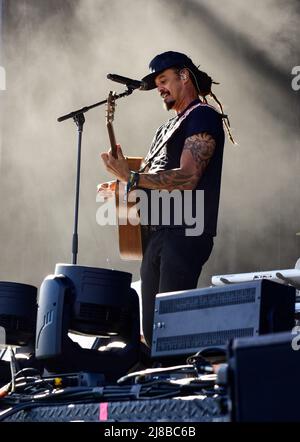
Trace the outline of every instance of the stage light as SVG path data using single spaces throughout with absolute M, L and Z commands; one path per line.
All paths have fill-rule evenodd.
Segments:
M 35 356 L 43 362 L 48 372 L 54 373 L 87 372 L 98 373 L 104 376 L 106 380 L 112 381 L 117 379 L 125 373 L 137 362 L 139 353 L 140 326 L 139 315 L 139 302 L 137 293 L 130 287 L 132 275 L 126 272 L 68 264 L 56 264 L 55 274 L 47 276 L 44 280 L 39 290 Z M 99 351 L 95 348 L 89 349 L 83 349 L 68 337 L 68 332 L 91 336 L 116 339 L 125 343 L 124 348 L 108 346 L 107 351 Z
M 37 302 L 37 288 L 33 286 L 25 284 L 13 282 L 2 282 L 0 284 L 0 327 L 3 327 L 5 331 L 6 346 L 12 346 L 16 347 L 27 346 L 34 340 L 36 324 Z

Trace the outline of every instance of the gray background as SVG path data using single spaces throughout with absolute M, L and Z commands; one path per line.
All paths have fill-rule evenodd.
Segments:
M 211 275 L 275 269 L 293 268 L 300 253 L 300 211 L 299 205 L 300 163 L 299 145 L 300 93 L 291 89 L 292 67 L 300 64 L 298 48 L 300 5 L 298 1 L 264 0 L 184 0 L 3 0 L 3 13 L 1 65 L 5 66 L 7 77 L 7 91 L 1 92 L 0 235 L 0 279 L 34 284 L 38 286 L 46 275 L 53 272 L 56 262 L 71 262 L 71 246 L 73 219 L 77 132 L 73 122 L 57 123 L 57 117 L 72 110 L 105 98 L 111 88 L 121 93 L 123 87 L 106 79 L 106 73 L 111 72 L 138 79 L 148 73 L 148 63 L 157 54 L 167 50 L 183 51 L 221 84 L 213 88 L 230 117 L 233 134 L 239 144 L 236 148 L 227 141 L 225 150 L 218 234 L 213 253 L 199 280 L 199 287 L 209 285 Z M 103 106 L 87 113 L 83 142 L 79 230 L 79 264 L 116 269 L 132 272 L 134 281 L 139 278 L 139 262 L 121 262 L 118 253 L 116 227 L 100 227 L 96 222 L 96 185 L 109 178 L 99 159 L 99 153 L 109 145 L 105 125 L 105 110 Z M 130 98 L 118 102 L 115 119 L 115 131 L 125 153 L 129 155 L 145 155 L 157 127 L 172 115 L 166 112 L 156 91 L 146 92 L 137 91 Z

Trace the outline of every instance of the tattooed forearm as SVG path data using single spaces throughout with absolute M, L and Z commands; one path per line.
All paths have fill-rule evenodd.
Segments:
M 206 133 L 200 133 L 186 139 L 181 157 L 180 166 L 179 168 L 153 173 L 140 173 L 139 187 L 142 187 L 152 189 L 160 189 L 171 190 L 176 189 L 183 190 L 194 189 L 208 164 L 214 152 L 216 144 L 212 136 Z
M 189 188 L 194 188 L 197 183 L 198 179 L 193 173 L 188 173 L 184 172 L 180 169 L 173 169 L 165 171 L 151 174 L 152 173 L 140 174 L 140 178 L 139 185 L 141 187 L 153 189 L 160 189 L 171 190 L 176 189 L 183 190 Z
M 192 136 L 186 139 L 184 147 L 183 152 L 189 151 L 191 154 L 194 160 L 196 168 L 197 168 L 198 178 L 200 178 L 207 166 L 213 154 L 215 149 L 216 143 L 213 137 L 206 133 L 201 133 Z

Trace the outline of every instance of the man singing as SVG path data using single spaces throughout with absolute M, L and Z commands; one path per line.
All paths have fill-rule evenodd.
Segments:
M 144 244 L 143 257 L 141 268 L 143 324 L 143 331 L 147 344 L 151 347 L 155 296 L 159 293 L 196 288 L 202 268 L 212 252 L 214 236 L 217 232 L 217 226 L 224 142 L 224 123 L 233 142 L 225 116 L 207 103 L 207 96 L 213 97 L 222 110 L 222 106 L 211 90 L 213 81 L 206 73 L 198 69 L 189 57 L 181 53 L 170 51 L 156 56 L 149 64 L 151 73 L 142 79 L 149 90 L 156 88 L 167 110 L 174 110 L 176 115 L 158 129 L 146 158 L 142 169 L 137 173 L 130 170 L 119 145 L 118 158 L 114 158 L 110 152 L 102 153 L 101 157 L 108 171 L 131 188 L 143 189 L 150 195 L 151 191 L 180 191 L 184 197 L 188 192 L 191 197 L 191 209 L 193 214 L 204 217 L 201 231 L 194 234 L 187 227 L 185 214 L 179 217 L 171 210 L 169 225 L 165 225 L 160 215 L 158 224 L 147 227 L 147 240 Z M 204 192 L 204 211 L 197 210 L 197 192 Z M 99 191 L 105 191 L 109 186 L 104 182 Z M 175 218 L 183 220 L 181 225 L 174 222 Z M 180 210 L 184 211 L 185 206 L 183 203 Z

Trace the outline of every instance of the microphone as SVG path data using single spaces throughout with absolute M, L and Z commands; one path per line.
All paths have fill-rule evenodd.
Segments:
M 113 81 L 126 85 L 129 89 L 133 89 L 148 90 L 148 85 L 146 82 L 132 79 L 115 74 L 107 74 L 107 78 Z

